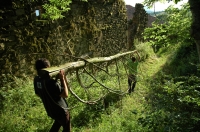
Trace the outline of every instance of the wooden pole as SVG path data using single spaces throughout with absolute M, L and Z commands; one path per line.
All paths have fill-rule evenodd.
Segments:
M 132 53 L 136 52 L 136 50 L 127 52 L 121 53 L 119 53 L 115 55 L 107 57 L 97 57 L 88 59 L 81 61 L 72 62 L 66 63 L 62 65 L 54 67 L 46 68 L 45 68 L 41 70 L 41 74 L 49 74 L 50 76 L 54 76 L 58 74 L 60 70 L 64 70 L 66 72 L 73 69 L 84 67 L 86 64 L 86 62 L 92 63 L 96 63 L 105 62 L 111 61 L 118 58 L 129 54 L 134 54 Z

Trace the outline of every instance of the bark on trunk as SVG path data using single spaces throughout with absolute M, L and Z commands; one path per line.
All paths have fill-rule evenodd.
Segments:
M 193 20 L 191 28 L 191 35 L 195 40 L 196 45 L 198 53 L 199 63 L 200 61 L 200 0 L 189 0 L 188 3 L 189 1 L 190 9 L 192 14 Z
M 120 53 L 112 56 L 106 57 L 97 57 L 89 59 L 88 59 L 81 61 L 72 62 L 61 65 L 57 67 L 52 67 L 43 69 L 39 72 L 40 76 L 43 76 L 44 77 L 48 75 L 53 76 L 57 75 L 58 74 L 60 70 L 64 70 L 66 72 L 70 70 L 74 70 L 78 68 L 84 67 L 85 66 L 87 62 L 92 63 L 108 62 L 121 57 L 129 54 L 134 54 L 132 53 L 137 52 L 135 50 L 133 51 L 126 52 L 124 53 Z

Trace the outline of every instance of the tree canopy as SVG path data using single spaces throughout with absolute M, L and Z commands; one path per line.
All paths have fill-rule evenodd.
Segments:
M 180 1 L 182 0 L 144 0 L 144 5 L 151 7 L 155 2 L 168 2 L 172 1 L 176 3 L 176 4 Z
M 182 9 L 174 8 L 172 6 L 165 10 L 165 12 L 163 16 L 164 18 L 164 23 L 160 24 L 160 22 L 154 22 L 152 27 L 150 28 L 146 28 L 144 34 L 144 39 L 148 40 L 149 41 L 148 43 L 153 46 L 155 51 L 157 51 L 162 47 L 166 47 L 170 45 L 175 45 L 181 43 L 186 43 L 188 44 L 193 43 L 193 40 L 190 35 L 190 30 L 192 18 L 191 13 L 189 9 L 189 5 L 187 4 L 186 4 L 182 6 Z
M 192 15 L 192 22 L 190 30 L 191 31 L 190 33 L 191 37 L 193 37 L 195 41 L 198 53 L 198 57 L 200 62 L 200 14 L 199 16 L 200 12 L 200 0 L 188 0 L 189 6 L 190 6 L 190 10 Z M 162 1 L 165 2 L 163 1 L 168 1 L 168 2 L 172 0 L 146 0 L 144 2 L 144 4 L 148 6 L 152 6 L 154 2 Z M 177 3 L 182 0 L 173 0 L 176 4 Z

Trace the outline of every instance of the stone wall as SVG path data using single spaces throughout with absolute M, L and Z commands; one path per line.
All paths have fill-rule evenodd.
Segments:
M 70 11 L 66 13 L 63 19 L 55 21 L 46 20 L 36 17 L 34 9 L 42 3 L 29 3 L 26 1 L 8 0 L 4 3 L 0 3 L 0 56 L 1 54 L 0 63 L 1 72 L 0 70 L 1 83 L 12 81 L 12 76 L 21 77 L 26 77 L 35 73 L 34 67 L 34 63 L 37 58 L 44 57 L 48 58 L 53 66 L 65 63 L 69 61 L 74 61 L 77 59 L 70 58 L 69 55 L 78 57 L 86 53 L 91 53 L 90 57 L 103 56 L 108 56 L 116 54 L 123 50 L 126 50 L 127 44 L 127 20 L 125 4 L 123 0 L 88 0 L 88 2 L 82 2 L 78 0 L 73 0 Z

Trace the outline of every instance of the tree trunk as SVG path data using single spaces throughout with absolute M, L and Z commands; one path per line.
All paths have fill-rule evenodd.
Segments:
M 191 36 L 194 38 L 196 45 L 198 53 L 199 63 L 200 61 L 200 0 L 189 0 L 188 3 L 189 1 L 190 9 L 192 14 L 193 20 L 191 28 Z
M 109 62 L 116 59 L 126 55 L 132 54 L 136 52 L 136 50 L 132 51 L 131 51 L 117 54 L 112 56 L 106 57 L 97 57 L 88 59 L 84 59 L 79 61 L 66 63 L 57 67 L 52 67 L 43 69 L 39 72 L 40 76 L 43 76 L 44 77 L 48 75 L 50 76 L 54 76 L 56 75 L 61 71 L 59 70 L 64 70 L 66 72 L 70 70 L 76 70 L 78 68 L 84 67 L 88 61 L 88 63 L 94 63 Z

